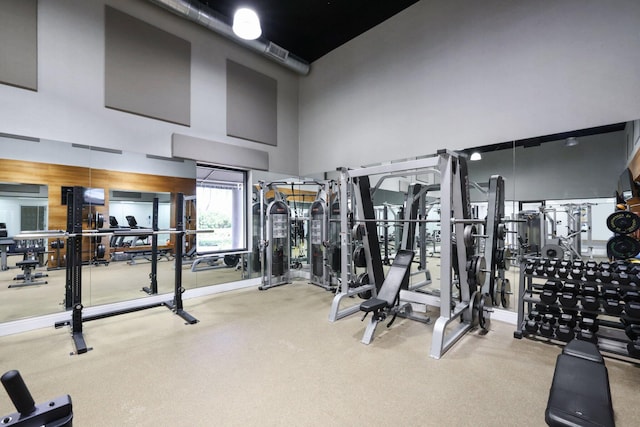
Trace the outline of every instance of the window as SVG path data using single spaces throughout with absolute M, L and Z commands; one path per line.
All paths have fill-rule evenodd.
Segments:
M 246 235 L 246 202 L 247 198 L 246 187 L 246 173 L 241 171 L 198 165 L 197 172 L 196 207 L 197 222 L 196 229 L 201 232 L 196 235 L 196 253 L 227 252 L 246 250 L 247 246 Z

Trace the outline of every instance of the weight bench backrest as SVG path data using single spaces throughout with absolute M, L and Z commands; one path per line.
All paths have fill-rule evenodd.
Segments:
M 399 250 L 396 255 L 394 260 L 380 289 L 376 298 L 372 298 L 363 302 L 360 306 L 361 311 L 367 312 L 393 306 L 399 293 L 402 283 L 408 276 L 414 255 L 414 251 L 403 250 Z

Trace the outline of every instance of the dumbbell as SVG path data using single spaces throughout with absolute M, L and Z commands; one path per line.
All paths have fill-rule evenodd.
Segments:
M 528 262 L 525 267 L 525 273 L 528 274 L 533 274 L 535 270 L 536 267 L 534 263 L 530 262 Z
M 548 313 L 543 316 L 542 323 L 539 328 L 539 334 L 548 338 L 552 337 L 554 333 L 554 326 L 556 323 L 556 317 L 552 314 Z
M 570 269 L 572 265 L 571 261 L 567 260 L 561 260 L 559 264 L 560 266 L 565 268 Z
M 573 260 L 573 267 L 576 268 L 576 267 L 581 269 L 584 268 L 585 265 L 583 261 L 579 260 L 575 260 L 574 262 Z
M 575 337 L 575 333 L 574 329 L 567 325 L 558 325 L 555 330 L 555 334 L 558 339 L 563 341 L 568 342 L 574 339 Z
M 631 279 L 631 278 L 627 272 L 623 271 L 619 273 L 618 274 L 616 280 L 620 285 L 626 286 L 630 283 Z
M 632 341 L 627 344 L 627 348 L 629 355 L 636 358 L 640 357 L 640 341 Z
M 546 274 L 546 266 L 541 264 L 542 265 L 537 265 L 535 268 L 535 274 L 539 276 L 545 276 Z
M 605 299 L 602 301 L 602 305 L 606 313 L 613 315 L 617 315 L 621 314 L 624 308 L 624 302 L 614 299 Z
M 540 321 L 542 320 L 542 314 L 535 310 L 533 310 L 529 312 L 528 315 L 529 320 Z
M 588 281 L 595 281 L 597 277 L 597 271 L 593 269 L 589 269 L 584 272 L 584 279 Z
M 626 261 L 622 260 L 618 260 L 614 262 L 613 266 L 613 270 L 616 272 L 625 272 L 629 269 L 627 264 Z
M 564 325 L 568 326 L 573 329 L 576 325 L 577 323 L 576 319 L 576 315 L 571 313 L 562 313 L 558 319 L 558 324 L 560 325 Z
M 620 294 L 619 287 L 610 285 L 603 285 L 602 294 L 603 299 L 616 299 L 616 300 L 620 298 Z
M 543 286 L 543 290 L 540 296 L 541 301 L 547 304 L 554 304 L 557 298 L 557 294 L 562 288 L 562 282 L 557 280 L 547 280 Z
M 567 278 L 569 276 L 570 270 L 565 267 L 559 267 L 556 272 L 557 276 L 563 279 Z
M 560 303 L 563 307 L 567 307 L 571 308 L 576 306 L 578 299 L 578 291 L 579 287 L 576 283 L 567 281 L 562 288 L 562 292 L 559 294 L 558 298 Z
M 537 334 L 539 326 L 539 322 L 538 322 L 534 320 L 528 320 L 525 325 L 525 330 L 530 334 Z
M 636 301 L 630 301 L 625 304 L 625 305 L 624 309 L 626 314 L 631 317 L 635 318 L 640 319 L 640 302 Z
M 594 270 L 596 269 L 598 265 L 597 262 L 593 261 L 594 260 L 590 260 L 585 263 L 585 267 L 588 269 L 592 269 Z
M 602 283 L 609 283 L 614 279 L 610 270 L 602 270 L 598 276 L 598 277 Z
M 598 319 L 590 317 L 585 317 L 584 314 L 583 314 L 578 323 L 581 330 L 587 330 L 592 332 L 595 333 L 597 332 L 599 328 L 599 324 Z
M 571 271 L 571 278 L 575 280 L 581 280 L 583 277 L 583 271 L 582 269 L 577 267 L 574 265 Z
M 625 327 L 625 332 L 627 336 L 630 340 L 634 341 L 638 340 L 639 337 L 640 339 L 640 324 L 634 324 L 627 324 Z
M 592 342 L 592 343 L 597 344 L 597 337 L 595 333 L 589 330 L 585 329 L 580 329 L 577 334 L 577 338 L 580 340 Z
M 611 269 L 611 264 L 608 262 L 604 262 L 604 261 L 600 263 L 598 268 L 602 271 L 610 271 Z

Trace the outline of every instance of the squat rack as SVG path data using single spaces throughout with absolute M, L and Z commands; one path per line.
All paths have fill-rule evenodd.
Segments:
M 440 283 L 440 297 L 425 295 L 421 302 L 440 307 L 440 316 L 435 323 L 430 356 L 438 359 L 468 331 L 475 326 L 474 318 L 484 315 L 483 299 L 479 298 L 480 293 L 475 279 L 466 267 L 475 249 L 464 244 L 465 225 L 484 221 L 471 218 L 466 162 L 455 153 L 443 149 L 431 157 L 356 169 L 340 168 L 340 194 L 341 206 L 349 206 L 350 197 L 355 201 L 357 222 L 365 222 L 364 242 L 370 283 L 354 283 L 351 272 L 349 212 L 345 208 L 340 211 L 341 279 L 339 291 L 333 299 L 328 320 L 335 321 L 359 311 L 359 304 L 340 309 L 343 299 L 365 292 L 376 292 L 384 279 L 381 262 L 380 256 L 374 214 L 363 209 L 363 202 L 369 195 L 369 175 L 415 175 L 436 170 L 440 174 L 441 238 Z M 407 298 L 416 292 L 401 291 L 400 298 Z M 454 263 L 456 267 L 457 281 L 453 277 Z M 452 237 L 459 236 L 452 245 Z M 460 284 L 459 291 L 455 287 L 456 282 Z M 425 218 L 418 222 L 429 222 Z M 455 291 L 458 297 L 454 298 Z

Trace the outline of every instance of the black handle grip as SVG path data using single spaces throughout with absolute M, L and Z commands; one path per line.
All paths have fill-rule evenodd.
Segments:
M 27 415 L 35 411 L 35 403 L 29 391 L 20 374 L 17 370 L 11 370 L 2 375 L 0 379 L 15 407 L 18 412 L 23 415 Z

